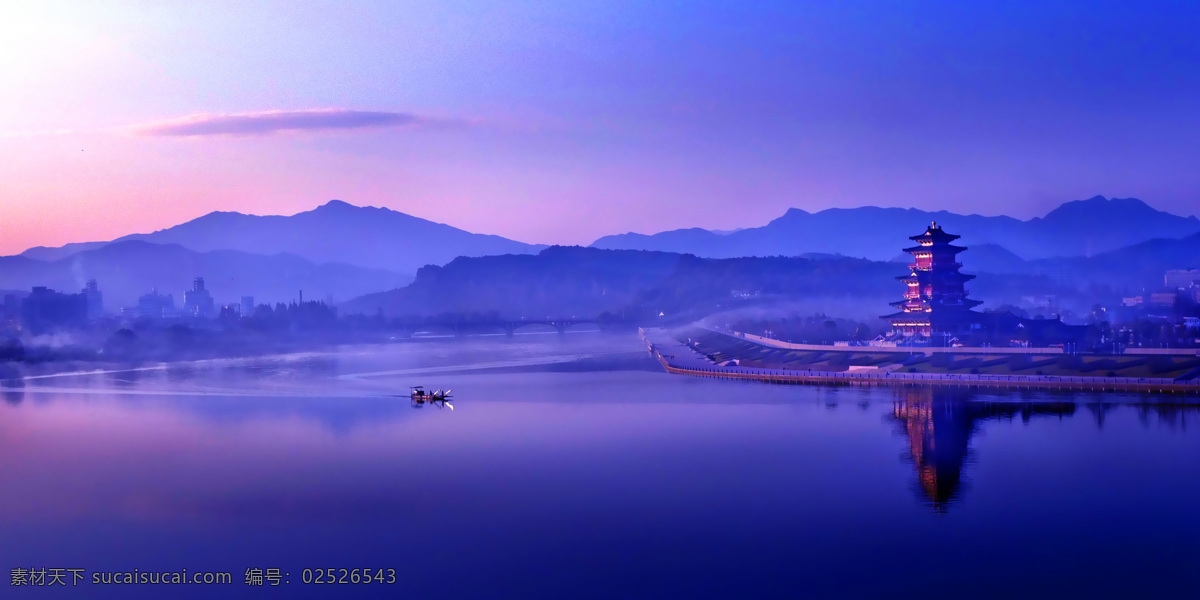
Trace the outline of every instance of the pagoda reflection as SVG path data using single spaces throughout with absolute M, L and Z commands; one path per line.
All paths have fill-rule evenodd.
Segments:
M 951 504 L 958 500 L 962 492 L 964 467 L 971 459 L 970 440 L 984 420 L 991 419 L 1012 419 L 1018 416 L 1025 422 L 1036 416 L 1069 416 L 1075 414 L 1075 402 L 991 402 L 974 400 L 970 391 L 959 388 L 914 387 L 898 389 L 891 418 L 909 441 L 908 457 L 916 470 L 918 487 L 921 494 L 937 512 L 945 512 Z

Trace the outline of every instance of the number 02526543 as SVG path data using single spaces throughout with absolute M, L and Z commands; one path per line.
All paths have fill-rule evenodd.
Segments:
M 315 568 L 313 569 L 303 569 L 301 576 L 302 583 L 307 584 L 392 584 L 397 581 L 395 568 L 358 568 L 354 569 L 340 568 Z

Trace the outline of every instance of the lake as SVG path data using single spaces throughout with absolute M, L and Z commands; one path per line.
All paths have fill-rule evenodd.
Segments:
M 5 569 L 71 569 L 63 586 L 5 586 L 4 597 L 277 598 L 397 597 L 402 598 L 1200 598 L 1200 410 L 1147 395 L 948 391 L 924 388 L 828 388 L 700 379 L 664 374 L 634 336 L 586 333 L 410 342 L 258 359 L 206 361 L 9 381 L 0 390 L 0 561 Z M 232 584 L 190 585 L 93 583 L 93 577 L 183 571 L 232 573 Z M 409 385 L 454 389 L 452 406 L 410 406 Z M 327 570 L 367 570 L 371 583 L 310 583 Z M 245 584 L 251 569 L 278 569 L 279 586 Z

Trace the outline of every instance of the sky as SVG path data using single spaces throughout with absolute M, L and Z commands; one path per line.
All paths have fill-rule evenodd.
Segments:
M 466 2 L 71 2 L 5 0 L 0 7 L 0 253 L 162 229 L 216 210 L 293 215 L 337 198 L 358 205 L 384 206 L 461 228 L 536 243 L 587 244 L 606 234 L 694 227 L 725 229 L 762 225 L 788 210 L 878 205 L 1032 218 L 1066 201 L 1094 196 L 1137 197 L 1174 214 L 1194 215 L 1200 177 L 1200 4 L 1179 2 L 624 2 L 613 0 Z

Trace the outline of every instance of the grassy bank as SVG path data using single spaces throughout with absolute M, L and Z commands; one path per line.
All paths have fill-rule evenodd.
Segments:
M 1200 357 L 1186 356 L 1064 355 L 1060 356 L 972 354 L 968 353 L 944 354 L 873 352 L 868 348 L 849 347 L 824 351 L 794 350 L 769 347 L 747 340 L 700 328 L 687 328 L 676 332 L 676 338 L 719 363 L 736 359 L 738 366 L 767 369 L 838 372 L 865 368 L 907 373 L 1000 375 L 1037 375 L 1077 377 L 1180 378 L 1190 379 L 1200 374 Z

